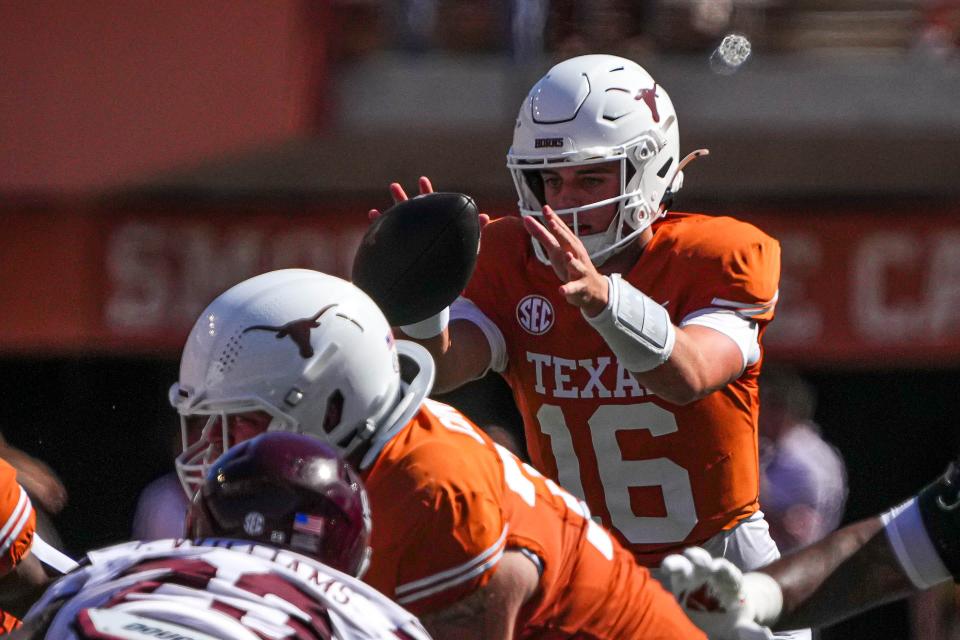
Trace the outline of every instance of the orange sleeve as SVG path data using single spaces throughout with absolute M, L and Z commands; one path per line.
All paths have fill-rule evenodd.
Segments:
M 685 306 L 692 311 L 711 307 L 729 309 L 743 316 L 764 324 L 772 320 L 778 295 L 780 271 L 780 247 L 777 241 L 750 224 L 727 217 L 709 218 L 688 233 L 678 247 L 678 252 L 689 275 L 693 278 L 692 297 Z
M 11 614 L 4 611 L 0 611 L 0 635 L 10 633 L 17 629 L 21 626 L 21 621 Z
M 34 509 L 26 493 L 16 480 L 16 470 L 5 461 L 0 460 L 0 575 L 4 575 L 12 570 L 28 552 L 32 543 L 36 525 Z
M 372 512 L 378 515 L 374 525 L 373 562 L 366 581 L 387 594 L 415 614 L 442 609 L 486 584 L 492 575 L 503 552 L 506 538 L 506 525 L 497 498 L 488 491 L 483 460 L 472 460 L 470 453 L 439 439 L 435 442 L 423 443 L 395 463 L 394 467 L 376 480 L 381 489 L 372 490 Z M 463 469 L 471 469 L 471 474 L 464 474 Z
M 490 223 L 482 230 L 481 245 L 475 270 L 462 296 L 469 299 L 503 331 L 514 324 L 504 313 L 509 313 L 513 306 L 504 303 L 504 294 L 516 288 L 515 284 L 508 280 L 507 275 L 513 273 L 515 281 L 524 279 L 523 257 L 531 241 L 518 218 L 504 217 Z M 512 265 L 516 270 L 508 268 Z

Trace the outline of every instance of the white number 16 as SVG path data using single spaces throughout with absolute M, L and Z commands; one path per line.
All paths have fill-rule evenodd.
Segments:
M 688 471 L 667 458 L 640 460 L 624 460 L 616 438 L 616 431 L 646 429 L 655 437 L 677 432 L 676 420 L 672 413 L 652 403 L 628 405 L 604 405 L 599 407 L 587 422 L 597 458 L 597 466 L 612 524 L 633 544 L 682 542 L 698 522 Z M 557 464 L 560 485 L 582 498 L 584 494 L 580 474 L 580 466 L 562 410 L 555 405 L 543 405 L 537 414 L 541 429 L 551 440 L 551 448 Z M 629 486 L 642 487 L 660 486 L 667 514 L 664 518 L 635 516 L 630 505 Z

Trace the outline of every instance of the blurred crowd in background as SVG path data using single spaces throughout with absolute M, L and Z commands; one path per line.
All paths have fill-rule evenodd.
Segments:
M 725 33 L 747 33 L 759 51 L 780 53 L 872 50 L 876 52 L 911 52 L 940 59 L 953 56 L 960 41 L 960 4 L 954 0 L 697 0 L 497 0 L 474 2 L 463 0 L 401 0 L 385 3 L 374 0 L 335 0 L 334 6 L 345 27 L 337 38 L 335 52 L 342 58 L 357 58 L 385 49 L 416 53 L 428 51 L 507 53 L 520 61 L 547 54 L 558 59 L 601 50 L 630 58 L 641 58 L 655 52 L 678 53 L 709 51 Z

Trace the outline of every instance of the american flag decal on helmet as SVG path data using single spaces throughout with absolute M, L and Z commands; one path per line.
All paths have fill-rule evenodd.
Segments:
M 324 520 L 322 517 L 309 515 L 304 513 L 296 513 L 293 524 L 293 530 L 298 532 L 311 534 L 319 536 L 323 535 L 324 529 Z

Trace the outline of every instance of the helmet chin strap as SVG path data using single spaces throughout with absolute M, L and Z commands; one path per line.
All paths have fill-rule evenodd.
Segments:
M 692 151 L 688 154 L 679 162 L 672 175 L 668 183 L 668 193 L 674 193 L 682 187 L 683 179 L 682 170 L 693 161 L 699 158 L 709 155 L 709 150 L 705 148 Z
M 409 380 L 401 379 L 398 401 L 391 408 L 388 414 L 379 421 L 376 430 L 368 441 L 370 446 L 363 455 L 358 465 L 358 469 L 363 470 L 373 463 L 388 441 L 414 417 L 432 389 L 435 379 L 435 363 L 427 350 L 419 344 L 405 340 L 396 340 L 398 354 L 401 358 L 410 359 L 416 366 L 417 370 Z

